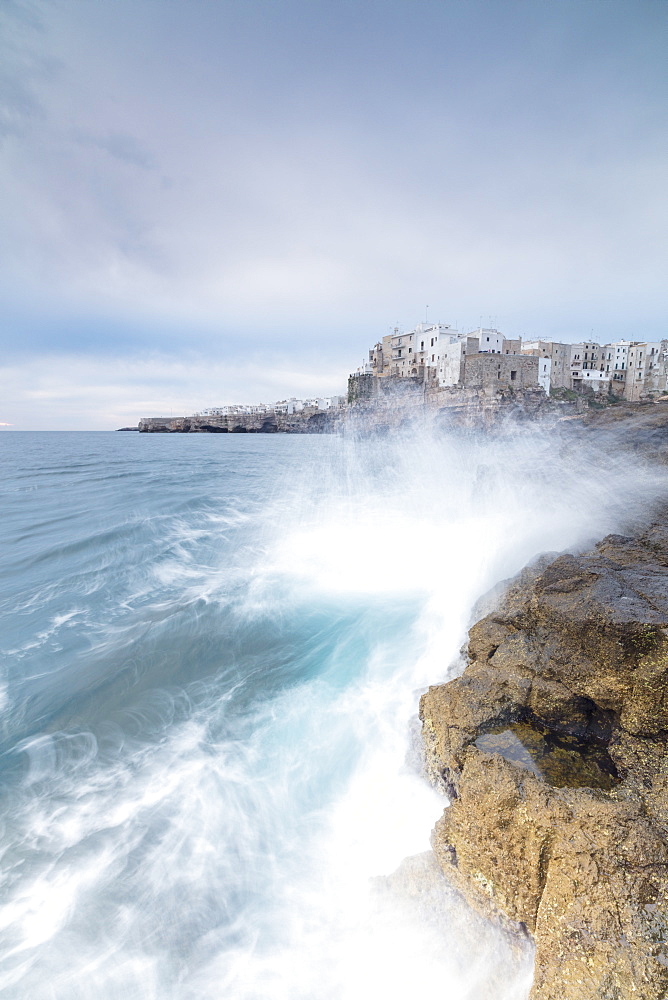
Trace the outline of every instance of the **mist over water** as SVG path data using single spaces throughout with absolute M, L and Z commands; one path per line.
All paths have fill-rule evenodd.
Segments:
M 643 518 L 666 487 L 664 474 L 550 432 L 521 429 L 488 438 L 421 428 L 390 438 L 215 435 L 3 434 L 0 438 L 4 522 L 2 607 L 2 788 L 0 916 L 0 996 L 43 1000 L 359 1000 L 373 996 L 406 1000 L 425 988 L 448 1000 L 480 1000 L 495 973 L 498 1000 L 520 1000 L 528 995 L 532 969 L 512 962 L 504 942 L 490 928 L 471 944 L 460 907 L 452 901 L 433 920 L 373 878 L 394 873 L 404 858 L 428 850 L 430 830 L 446 803 L 420 776 L 415 719 L 420 691 L 461 669 L 459 654 L 476 600 L 542 552 L 577 548 Z

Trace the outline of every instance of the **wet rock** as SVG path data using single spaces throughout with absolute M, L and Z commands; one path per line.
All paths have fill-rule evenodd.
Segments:
M 442 869 L 452 884 L 483 914 L 525 925 L 536 939 L 536 968 L 531 1000 L 608 1000 L 634 997 L 661 1000 L 668 992 L 668 511 L 649 529 L 634 539 L 613 534 L 583 556 L 564 555 L 521 576 L 495 610 L 470 629 L 467 669 L 458 679 L 429 689 L 420 704 L 429 773 L 451 794 L 452 803 L 434 829 L 433 847 Z

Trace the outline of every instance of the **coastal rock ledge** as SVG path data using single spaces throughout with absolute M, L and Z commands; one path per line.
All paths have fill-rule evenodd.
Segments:
M 444 786 L 452 800 L 433 832 L 433 849 L 444 874 L 478 911 L 535 938 L 536 960 L 531 1000 L 662 1000 L 668 996 L 668 555 L 668 509 L 655 525 L 637 537 L 608 536 L 592 551 L 580 556 L 564 555 L 524 571 L 511 586 L 498 609 L 474 625 L 469 634 L 468 664 L 462 676 L 423 694 L 420 707 L 427 761 L 432 779 Z

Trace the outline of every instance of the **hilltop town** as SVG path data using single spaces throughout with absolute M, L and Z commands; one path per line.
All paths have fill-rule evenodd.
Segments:
M 483 327 L 463 334 L 446 324 L 424 322 L 408 332 L 397 329 L 374 344 L 362 365 L 348 377 L 348 395 L 305 399 L 290 398 L 270 404 L 232 405 L 208 408 L 187 417 L 141 418 L 138 429 L 145 432 L 270 432 L 305 433 L 330 431 L 346 420 L 364 419 L 389 427 L 418 409 L 467 421 L 483 418 L 488 423 L 510 408 L 532 417 L 559 406 L 577 413 L 589 404 L 600 406 L 610 402 L 651 400 L 668 389 L 668 339 L 651 342 L 622 340 L 602 345 L 591 341 L 574 344 L 545 340 L 508 339 L 496 329 Z
M 437 383 L 441 387 L 473 388 L 491 382 L 499 388 L 540 386 L 546 393 L 555 388 L 579 391 L 588 387 L 597 392 L 612 393 L 619 398 L 635 401 L 650 393 L 665 391 L 668 371 L 668 340 L 645 342 L 625 340 L 603 345 L 594 342 L 573 344 L 542 340 L 508 339 L 496 329 L 481 328 L 464 335 L 444 324 L 419 324 L 414 330 L 404 334 L 397 329 L 377 343 L 369 352 L 369 360 L 358 372 L 379 377 L 394 376 L 420 378 Z M 537 359 L 533 363 L 518 359 Z

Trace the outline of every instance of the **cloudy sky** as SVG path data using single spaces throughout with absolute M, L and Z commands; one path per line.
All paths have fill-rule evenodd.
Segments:
M 0 9 L 2 118 L 0 122 L 0 421 L 21 429 L 112 429 L 147 415 L 184 412 L 223 403 L 340 392 L 370 345 L 396 324 L 409 328 L 425 316 L 465 328 L 492 323 L 507 334 L 565 339 L 666 336 L 668 4 L 662 0 L 84 0 L 3 0 Z

